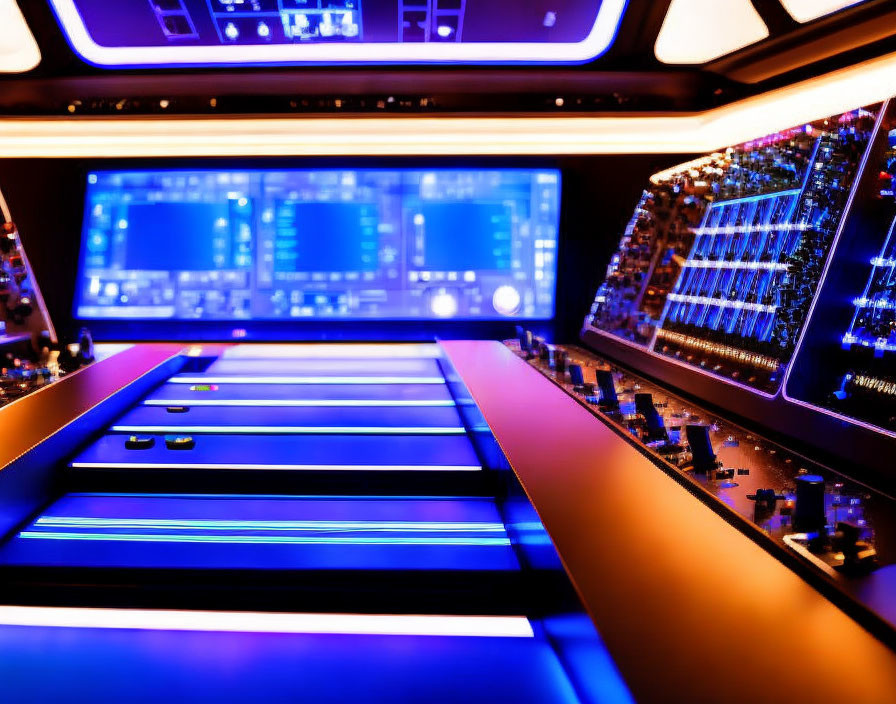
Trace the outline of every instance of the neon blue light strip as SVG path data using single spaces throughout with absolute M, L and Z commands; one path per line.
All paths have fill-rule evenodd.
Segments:
M 486 496 L 417 495 L 384 495 L 366 494 L 362 495 L 344 494 L 237 494 L 166 493 L 112 492 L 72 492 L 65 495 L 67 497 L 91 497 L 146 498 L 157 499 L 161 498 L 185 500 L 199 500 L 212 499 L 218 501 L 245 500 L 280 500 L 291 501 L 304 500 L 323 501 L 328 500 L 351 501 L 394 501 L 405 502 L 428 501 L 456 501 L 494 504 L 494 499 Z
M 360 434 L 431 435 L 462 435 L 466 430 L 462 427 L 424 427 L 352 426 L 228 426 L 224 425 L 216 426 L 208 425 L 204 426 L 144 425 L 116 425 L 111 428 L 112 432 L 133 433 L 181 433 L 254 434 Z
M 336 545 L 362 544 L 369 545 L 435 545 L 458 546 L 510 546 L 510 540 L 505 537 L 467 537 L 463 538 L 441 537 L 397 537 L 393 538 L 379 537 L 333 537 L 225 535 L 132 534 L 61 532 L 22 531 L 18 537 L 28 539 L 70 540 L 91 541 L 200 543 L 247 544 Z

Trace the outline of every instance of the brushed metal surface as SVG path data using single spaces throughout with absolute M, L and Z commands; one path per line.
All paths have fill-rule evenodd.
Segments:
M 601 634 L 638 702 L 858 701 L 871 703 L 891 701 L 896 687 L 896 654 L 794 573 L 686 491 L 617 434 L 498 342 L 448 341 L 441 343 L 476 401 L 539 514 Z

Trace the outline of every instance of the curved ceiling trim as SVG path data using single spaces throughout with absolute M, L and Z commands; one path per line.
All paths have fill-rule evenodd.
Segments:
M 87 62 L 103 67 L 146 67 L 171 66 L 333 64 L 408 63 L 570 63 L 590 61 L 605 52 L 614 40 L 628 0 L 602 0 L 593 27 L 585 38 L 578 42 L 415 42 L 409 43 L 357 42 L 289 44 L 192 46 L 144 46 L 114 47 L 101 45 L 94 40 L 73 0 L 49 0 L 73 49 Z
M 619 117 L 451 117 L 225 118 L 154 118 L 150 119 L 106 118 L 0 119 L 0 157 L 83 157 L 324 156 L 511 155 L 559 155 L 703 153 L 851 109 L 883 101 L 896 93 L 896 53 L 723 107 L 696 114 Z

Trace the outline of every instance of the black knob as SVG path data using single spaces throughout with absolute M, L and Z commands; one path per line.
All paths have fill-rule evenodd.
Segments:
M 195 446 L 195 440 L 190 436 L 168 435 L 165 438 L 166 448 L 173 450 L 192 450 Z
M 693 425 L 689 424 L 685 426 L 686 436 L 691 450 L 693 467 L 696 472 L 705 473 L 715 469 L 718 465 L 717 459 L 712 447 L 709 431 L 709 427 L 704 425 Z
M 612 372 L 608 370 L 597 370 L 596 375 L 597 382 L 600 393 L 600 405 L 609 408 L 618 408 L 619 404 Z
M 583 370 L 580 364 L 570 364 L 568 368 L 571 383 L 576 387 L 582 387 L 585 383 Z
M 824 479 L 820 475 L 808 475 L 797 476 L 796 485 L 796 502 L 793 515 L 793 528 L 799 532 L 811 532 L 820 531 L 824 528 L 826 521 L 825 504 L 824 500 L 825 494 Z
M 668 437 L 665 429 L 663 420 L 653 403 L 652 393 L 635 393 L 635 404 L 636 412 L 640 414 L 645 419 L 646 425 L 646 432 L 643 439 L 649 442 L 659 440 L 663 440 Z
M 568 367 L 569 357 L 568 353 L 564 350 L 555 348 L 554 353 L 554 370 L 559 373 L 564 373 Z
M 746 498 L 756 502 L 756 511 L 773 512 L 775 509 L 778 500 L 784 500 L 786 497 L 777 493 L 774 489 L 768 488 L 761 488 L 756 490 L 754 494 L 748 494 Z

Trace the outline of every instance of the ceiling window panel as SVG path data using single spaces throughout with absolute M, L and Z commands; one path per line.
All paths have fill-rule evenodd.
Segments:
M 15 0 L 0 0 L 0 73 L 19 73 L 28 71 L 37 66 L 41 59 L 39 48 L 18 7 Z
M 819 18 L 865 1 L 866 0 L 780 0 L 790 15 L 796 20 L 803 23 Z
M 749 0 L 672 0 L 655 45 L 655 54 L 661 62 L 669 64 L 702 64 L 759 41 L 769 36 L 768 28 Z

